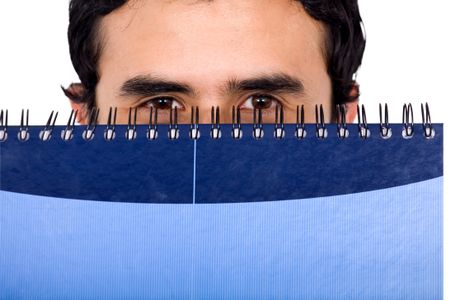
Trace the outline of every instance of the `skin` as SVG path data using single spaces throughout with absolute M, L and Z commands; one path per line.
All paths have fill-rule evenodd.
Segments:
M 131 1 L 102 19 L 99 32 L 102 48 L 98 69 L 100 79 L 96 90 L 97 104 L 100 109 L 99 123 L 106 123 L 109 107 L 118 107 L 117 123 L 128 123 L 128 109 L 138 107 L 137 123 L 148 123 L 151 106 L 158 109 L 159 123 L 169 123 L 170 107 L 178 109 L 178 123 L 189 123 L 191 118 L 191 107 L 199 107 L 200 123 L 211 123 L 211 107 L 219 105 L 221 112 L 221 123 L 231 123 L 232 106 L 240 107 L 242 123 L 253 122 L 253 108 L 262 108 L 263 122 L 275 122 L 275 106 L 280 105 L 284 110 L 286 123 L 295 123 L 297 106 L 305 105 L 306 122 L 315 123 L 315 104 L 323 104 L 327 123 L 331 121 L 332 97 L 332 87 L 326 64 L 324 47 L 325 31 L 323 25 L 310 17 L 299 4 L 293 1 L 263 0 L 167 1 L 163 0 L 147 1 Z M 86 125 L 86 112 L 83 106 L 72 102 L 72 107 L 81 111 L 79 122 Z M 355 118 L 356 101 L 348 105 L 348 123 Z

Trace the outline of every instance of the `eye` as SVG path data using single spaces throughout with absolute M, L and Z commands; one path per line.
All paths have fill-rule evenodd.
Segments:
M 272 96 L 268 95 L 253 95 L 249 97 L 239 106 L 242 109 L 249 109 L 247 110 L 259 109 L 264 110 L 273 109 L 278 105 L 282 106 L 281 102 L 276 99 Z
M 139 106 L 144 107 L 149 107 L 147 108 L 153 107 L 158 109 L 159 110 L 168 110 L 177 108 L 178 109 L 182 109 L 184 108 L 182 104 L 173 98 L 171 97 L 158 97 L 160 98 L 156 98 L 145 101 L 142 105 Z

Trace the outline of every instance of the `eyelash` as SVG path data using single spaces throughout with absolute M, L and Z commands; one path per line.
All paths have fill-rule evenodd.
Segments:
M 263 94 L 254 94 L 249 96 L 242 102 L 237 106 L 243 110 L 252 110 L 254 109 L 252 101 L 256 98 L 265 98 L 269 99 L 274 102 L 269 108 L 263 108 L 262 111 L 267 111 L 274 108 L 278 105 L 282 107 L 284 106 L 282 102 L 275 97 L 271 95 Z M 139 107 L 149 107 L 153 106 L 154 107 L 157 102 L 163 100 L 168 100 L 172 101 L 172 106 L 173 110 L 176 106 L 180 110 L 184 110 L 185 108 L 183 104 L 179 101 L 172 97 L 168 96 L 169 97 L 159 97 L 147 100 L 142 103 Z M 242 107 L 246 104 L 253 107 Z M 174 102 L 178 103 L 178 105 L 174 106 Z M 162 110 L 166 110 L 161 108 L 160 108 Z
M 179 102 L 172 97 L 166 96 L 168 97 L 159 97 L 147 100 L 142 103 L 139 107 L 144 107 L 148 108 L 151 107 L 155 107 L 155 104 L 159 101 L 164 100 L 168 100 L 172 101 L 172 105 L 171 108 L 173 108 L 173 110 L 176 106 L 178 110 L 184 110 L 184 105 Z M 174 102 L 178 103 L 178 105 L 174 106 Z M 161 110 L 170 110 L 168 109 L 164 109 L 158 108 Z
M 238 107 L 244 110 L 249 110 L 253 111 L 254 109 L 253 100 L 256 98 L 266 98 L 272 101 L 272 102 L 269 108 L 263 108 L 262 111 L 268 111 L 275 108 L 278 105 L 282 107 L 284 107 L 283 106 L 282 102 L 275 97 L 271 95 L 263 94 L 255 94 L 248 97 L 247 97 L 245 101 L 241 103 Z M 251 105 L 251 107 L 243 108 L 242 106 L 246 104 L 247 103 Z

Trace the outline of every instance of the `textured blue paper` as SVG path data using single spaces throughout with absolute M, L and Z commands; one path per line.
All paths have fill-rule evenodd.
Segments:
M 442 299 L 442 177 L 427 181 L 378 191 L 330 197 L 298 200 L 229 204 L 140 204 L 97 202 L 60 199 L 0 192 L 0 299 L 276 299 Z

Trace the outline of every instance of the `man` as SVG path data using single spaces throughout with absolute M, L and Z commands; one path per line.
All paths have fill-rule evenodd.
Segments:
M 219 106 L 221 123 L 231 123 L 232 107 L 241 108 L 242 123 L 252 122 L 254 109 L 261 109 L 264 122 L 273 122 L 277 105 L 283 107 L 286 123 L 295 123 L 297 106 L 305 106 L 306 122 L 315 122 L 314 110 L 317 104 L 323 104 L 326 122 L 334 121 L 336 104 L 347 104 L 347 122 L 355 118 L 359 89 L 353 78 L 361 63 L 365 46 L 357 0 L 147 0 L 72 0 L 70 4 L 70 22 L 68 34 L 72 61 L 82 83 L 73 85 L 64 91 L 70 99 L 73 108 L 79 111 L 78 120 L 82 125 L 87 122 L 89 112 L 94 106 L 100 108 L 99 123 L 106 123 L 110 107 L 118 107 L 117 123 L 127 123 L 129 108 L 138 108 L 137 123 L 148 123 L 151 108 L 158 109 L 158 117 L 161 124 L 169 121 L 170 109 L 178 108 L 178 123 L 189 123 L 192 108 L 199 107 L 200 123 L 211 123 L 211 108 Z

